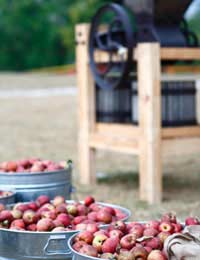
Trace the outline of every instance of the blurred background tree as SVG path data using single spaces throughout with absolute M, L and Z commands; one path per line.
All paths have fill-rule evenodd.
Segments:
M 74 27 L 76 23 L 83 22 L 90 22 L 92 17 L 97 9 L 102 5 L 113 1 L 109 0 L 29 0 L 0 0 L 0 30 L 1 34 L 0 49 L 0 70 L 25 70 L 50 66 L 73 63 L 74 61 Z M 200 32 L 200 17 L 198 12 L 194 19 L 191 19 L 191 26 Z M 199 0 L 194 0 L 199 3 Z
M 0 70 L 23 70 L 41 67 L 64 64 L 74 62 L 74 25 L 78 22 L 88 22 L 95 11 L 100 5 L 109 1 L 99 0 L 90 0 L 86 1 L 74 0 L 22 0 L 18 1 L 14 0 L 0 0 L 0 30 L 1 34 L 0 49 Z

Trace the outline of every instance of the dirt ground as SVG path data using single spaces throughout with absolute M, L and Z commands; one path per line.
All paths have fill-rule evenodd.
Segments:
M 159 216 L 160 214 L 170 210 L 176 212 L 178 216 L 182 219 L 187 215 L 195 215 L 200 216 L 200 154 L 188 157 L 164 158 L 163 162 L 164 170 L 163 178 L 164 186 L 164 199 L 162 205 L 149 206 L 145 203 L 138 200 L 138 161 L 136 157 L 121 155 L 117 153 L 112 153 L 98 152 L 97 159 L 98 185 L 87 188 L 78 184 L 78 176 L 77 139 L 78 133 L 77 110 L 77 95 L 62 95 L 53 97 L 27 98 L 11 98 L 3 99 L 0 94 L 0 102 L 1 106 L 0 113 L 0 134 L 1 138 L 0 153 L 0 161 L 7 160 L 11 160 L 30 157 L 38 157 L 56 160 L 72 159 L 75 165 L 73 182 L 77 189 L 76 194 L 72 194 L 72 198 L 78 197 L 80 199 L 90 192 L 93 195 L 99 200 L 118 204 L 130 208 L 133 214 L 132 219 L 139 220 L 146 220 L 150 218 Z M 2 90 L 25 89 L 30 89 L 44 87 L 69 87 L 77 85 L 74 77 L 67 77 L 64 75 L 10 74 L 2 74 L 0 77 L 0 93 Z

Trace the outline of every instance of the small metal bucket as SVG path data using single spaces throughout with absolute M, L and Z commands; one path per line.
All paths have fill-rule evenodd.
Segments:
M 69 163 L 66 169 L 53 172 L 29 173 L 8 173 L 0 172 L 0 190 L 15 190 L 16 194 L 16 202 L 22 202 L 35 200 L 38 196 L 42 195 L 46 195 L 53 199 L 56 195 L 60 195 L 65 197 L 66 199 L 70 199 L 71 189 L 72 191 L 71 177 L 72 169 L 72 165 L 73 164 Z
M 16 199 L 16 193 L 13 191 L 9 191 L 12 192 L 11 194 L 5 197 L 0 198 L 0 204 L 8 205 L 9 204 L 14 204 Z

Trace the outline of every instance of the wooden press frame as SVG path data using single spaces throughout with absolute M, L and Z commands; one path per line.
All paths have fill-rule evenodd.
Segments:
M 88 46 L 89 24 L 80 24 L 76 26 L 76 41 L 77 45 L 76 49 L 78 85 L 79 125 L 79 154 L 80 182 L 86 185 L 90 185 L 96 182 L 95 159 L 95 150 L 100 149 L 115 151 L 139 156 L 139 173 L 140 185 L 139 189 L 140 199 L 149 202 L 150 204 L 162 202 L 162 157 L 166 155 L 184 155 L 194 153 L 200 153 L 200 126 L 164 128 L 162 128 L 161 123 L 161 60 L 200 60 L 200 48 L 160 48 L 159 43 L 140 43 L 134 51 L 134 58 L 138 64 L 138 93 L 139 115 L 139 126 L 122 124 L 108 123 L 97 123 L 95 117 L 96 112 L 95 101 L 95 85 L 89 67 Z M 105 53 L 98 53 L 96 57 L 100 62 L 106 61 Z

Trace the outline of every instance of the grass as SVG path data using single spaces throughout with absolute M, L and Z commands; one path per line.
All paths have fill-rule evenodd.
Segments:
M 0 153 L 0 160 L 13 160 L 22 158 L 35 157 L 48 158 L 54 160 L 72 159 L 75 166 L 73 176 L 73 182 L 77 189 L 76 195 L 72 193 L 72 198 L 77 197 L 81 200 L 88 193 L 93 195 L 99 200 L 122 205 L 131 209 L 133 214 L 132 219 L 141 220 L 146 220 L 153 217 L 157 217 L 161 214 L 167 211 L 175 211 L 181 219 L 190 214 L 200 216 L 200 164 L 199 155 L 188 156 L 183 158 L 179 156 L 175 158 L 164 158 L 163 163 L 164 174 L 163 175 L 163 192 L 164 199 L 161 205 L 150 206 L 138 199 L 138 162 L 137 158 L 129 155 L 122 155 L 117 153 L 97 152 L 97 173 L 98 180 L 97 185 L 84 187 L 80 185 L 78 181 L 78 159 L 77 146 L 78 130 L 77 107 L 77 97 L 67 96 L 61 96 L 59 97 L 32 98 L 4 99 L 0 99 L 1 104 L 0 115 L 1 122 L 0 133 L 1 138 Z M 52 81 L 57 82 L 57 77 L 49 76 L 33 75 L 29 78 L 30 82 L 26 82 L 27 76 L 20 75 L 20 77 L 13 75 L 7 80 L 4 74 L 0 79 L 13 84 L 7 85 L 7 90 L 21 86 L 21 88 L 32 88 L 34 82 L 38 82 L 42 85 L 49 86 L 53 86 Z

